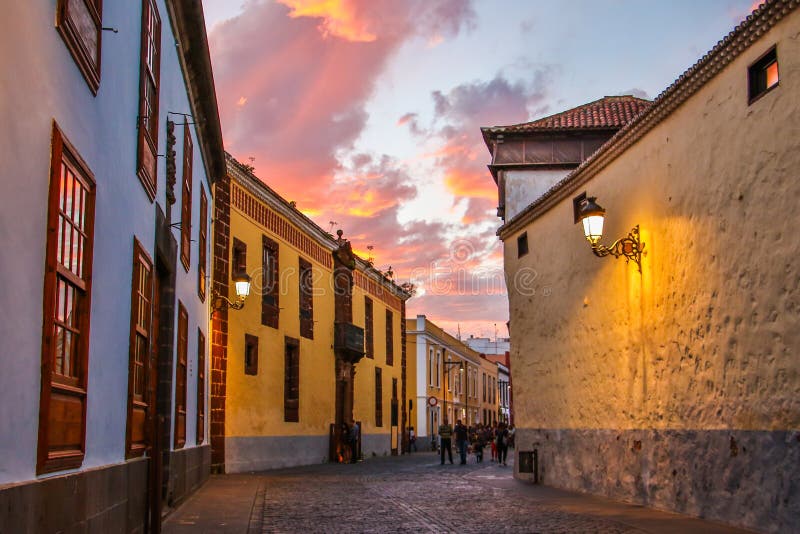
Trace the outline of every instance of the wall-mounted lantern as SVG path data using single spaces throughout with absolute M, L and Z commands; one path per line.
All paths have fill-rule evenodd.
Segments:
M 641 258 L 645 244 L 640 241 L 638 224 L 626 236 L 617 240 L 609 247 L 599 243 L 602 236 L 605 211 L 596 201 L 596 197 L 587 197 L 585 192 L 573 199 L 575 223 L 582 222 L 585 236 L 591 247 L 593 253 L 599 257 L 614 256 L 614 258 L 625 257 L 626 261 L 634 261 L 637 265 L 641 274 Z
M 232 276 L 236 296 L 236 300 L 232 301 L 214 291 L 213 296 L 214 298 L 212 308 L 215 310 L 222 310 L 226 308 L 230 308 L 238 311 L 244 307 L 245 299 L 249 295 L 251 284 L 251 278 L 245 273 L 237 273 Z

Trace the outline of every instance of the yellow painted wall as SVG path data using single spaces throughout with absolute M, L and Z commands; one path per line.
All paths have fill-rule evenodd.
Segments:
M 369 296 L 373 303 L 373 334 L 374 358 L 364 357 L 356 366 L 354 390 L 354 419 L 362 421 L 362 432 L 369 434 L 384 434 L 389 435 L 391 427 L 392 378 L 397 378 L 398 426 L 401 422 L 402 399 L 401 360 L 402 353 L 401 310 L 389 306 L 377 296 L 367 292 L 357 285 L 353 286 L 353 323 L 362 328 L 365 326 L 365 296 Z M 375 426 L 375 367 L 382 368 L 382 427 Z M 386 309 L 392 310 L 393 332 L 393 366 L 386 365 Z
M 232 206 L 231 211 L 231 236 L 247 244 L 247 269 L 253 280 L 253 287 L 243 310 L 229 312 L 226 423 L 226 436 L 328 435 L 330 423 L 334 422 L 335 410 L 334 368 L 335 360 L 333 351 L 334 299 L 332 291 L 332 271 L 318 263 Z M 275 329 L 261 324 L 260 275 L 262 264 L 262 234 L 279 243 L 279 265 L 281 282 L 279 328 Z M 300 340 L 300 383 L 299 422 L 284 422 L 284 341 L 285 335 Z M 299 260 L 300 256 L 312 264 L 315 293 L 313 300 L 314 340 L 300 336 L 299 306 Z M 254 376 L 244 374 L 244 352 L 245 334 L 259 336 L 258 374 Z
M 525 270 L 536 274 L 533 285 L 509 284 L 515 415 L 519 427 L 571 429 L 706 429 L 776 430 L 800 428 L 800 329 L 800 235 L 797 231 L 800 157 L 800 12 L 795 10 L 645 136 L 575 192 L 585 190 L 607 210 L 604 243 L 609 244 L 639 223 L 646 250 L 641 274 L 623 259 L 597 258 L 591 252 L 579 225 L 574 225 L 571 197 L 563 200 L 526 227 L 530 253 L 517 260 L 516 242 L 521 231 L 505 237 L 505 264 L 510 275 Z M 748 106 L 747 67 L 777 42 L 780 85 Z

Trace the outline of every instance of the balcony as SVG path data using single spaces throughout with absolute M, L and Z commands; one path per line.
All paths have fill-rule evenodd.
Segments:
M 350 323 L 336 322 L 334 336 L 334 349 L 338 357 L 343 358 L 354 363 L 360 360 L 364 355 L 364 329 Z

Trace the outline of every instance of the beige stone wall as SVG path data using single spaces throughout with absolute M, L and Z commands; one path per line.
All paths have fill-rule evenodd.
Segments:
M 732 456 L 736 431 L 790 431 L 784 444 L 797 459 L 800 424 L 800 237 L 800 11 L 787 16 L 667 118 L 576 192 L 585 190 L 607 209 L 604 244 L 624 235 L 638 223 L 646 246 L 642 273 L 622 259 L 595 258 L 573 218 L 571 199 L 565 199 L 527 226 L 530 253 L 517 260 L 517 233 L 505 238 L 505 261 L 510 280 L 511 353 L 516 423 L 521 429 L 596 430 L 597 439 L 613 439 L 634 430 L 722 432 L 725 449 L 719 454 Z M 680 460 L 667 449 L 642 462 L 617 496 L 675 509 L 671 496 L 648 500 L 653 489 L 632 479 L 654 476 Z M 747 100 L 747 67 L 776 42 L 781 84 L 750 106 Z M 773 457 L 775 474 L 762 458 L 750 458 L 741 480 L 764 468 L 751 482 L 778 476 L 797 481 L 798 466 Z M 556 483 L 581 489 L 594 483 L 576 479 L 593 475 L 579 469 Z M 703 499 L 729 499 L 734 494 L 709 492 L 685 511 L 703 513 Z M 557 438 L 531 433 L 529 446 Z M 736 523 L 735 512 L 716 511 L 713 516 Z M 695 435 L 686 441 L 698 448 L 705 447 Z M 790 496 L 797 507 L 798 487 Z M 587 466 L 605 462 L 595 457 Z M 682 454 L 694 454 L 690 445 Z

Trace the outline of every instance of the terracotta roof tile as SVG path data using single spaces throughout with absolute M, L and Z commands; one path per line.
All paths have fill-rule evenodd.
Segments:
M 533 121 L 514 125 L 489 127 L 483 130 L 489 133 L 524 133 L 542 131 L 574 129 L 619 129 L 631 121 L 638 115 L 652 105 L 651 101 L 627 95 L 622 96 L 607 96 L 598 100 L 559 113 Z

